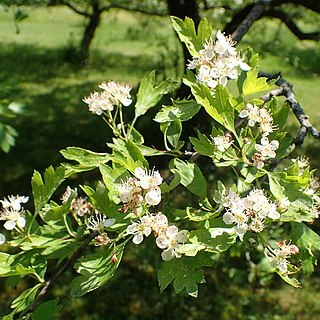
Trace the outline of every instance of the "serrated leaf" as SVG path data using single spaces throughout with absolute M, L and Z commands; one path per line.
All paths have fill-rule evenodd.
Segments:
M 225 251 L 231 247 L 236 241 L 236 234 L 234 228 L 229 228 L 215 227 L 217 228 L 212 228 L 192 231 L 189 236 L 189 241 L 192 243 L 204 246 L 204 250 L 215 253 L 219 253 Z
M 244 96 L 246 96 L 261 93 L 261 92 L 273 89 L 267 82 L 267 78 L 262 77 L 258 77 L 258 67 L 256 67 L 249 70 L 246 74 L 246 78 L 243 83 L 243 92 Z
M 196 298 L 198 294 L 198 284 L 205 282 L 203 272 L 200 268 L 207 266 L 211 266 L 213 262 L 208 255 L 200 252 L 197 256 L 193 257 L 186 257 L 184 256 L 179 259 L 175 258 L 169 261 L 164 262 L 158 271 L 158 280 L 161 293 L 172 281 L 176 293 L 179 293 L 185 289 L 188 294 Z
M 91 170 L 97 167 L 101 164 L 109 162 L 111 160 L 111 156 L 106 153 L 99 153 L 84 149 L 77 147 L 69 147 L 60 151 L 65 159 L 77 162 L 77 165 L 70 165 L 70 171 L 69 175 L 75 172 L 79 172 L 84 171 Z
M 194 137 L 191 137 L 189 138 L 196 152 L 197 152 L 202 155 L 209 156 L 213 156 L 214 154 L 214 146 L 212 143 L 204 134 L 200 133 L 201 132 L 197 130 L 198 139 Z
M 58 305 L 59 300 L 58 297 L 57 299 L 51 300 L 43 303 L 38 306 L 32 314 L 32 320 L 58 320 L 59 318 L 58 314 L 61 309 L 62 309 L 62 305 Z
M 203 48 L 205 41 L 209 39 L 212 33 L 212 28 L 207 19 L 202 19 L 198 27 L 197 34 L 196 32 L 194 23 L 192 19 L 186 17 L 184 21 L 179 18 L 175 17 L 171 17 L 172 26 L 177 33 L 181 41 L 185 43 L 188 49 L 192 56 L 198 56 L 199 54 L 198 52 Z
M 76 271 L 81 274 L 81 275 L 73 279 L 71 286 L 71 297 L 80 297 L 91 291 L 92 291 L 100 287 L 110 280 L 118 267 L 122 257 L 123 252 L 126 242 L 124 242 L 116 247 L 115 250 L 113 247 L 108 249 L 103 248 L 103 250 L 87 256 L 80 259 L 76 266 Z M 117 258 L 117 262 L 112 262 L 112 258 L 115 253 Z
M 65 171 L 63 167 L 59 167 L 55 170 L 51 165 L 44 173 L 44 179 L 42 179 L 41 174 L 35 170 L 31 182 L 35 208 L 35 212 L 38 213 L 41 209 L 48 201 L 51 197 L 54 192 L 57 188 L 64 180 L 64 175 Z
M 17 258 L 13 255 L 8 255 L 10 254 L 0 252 L 0 277 L 6 277 L 18 275 L 21 276 L 31 274 L 35 274 L 35 272 L 33 268 L 29 266 L 25 267 L 21 264 L 20 263 L 16 263 L 15 258 Z
M 292 240 L 298 247 L 300 252 L 303 256 L 302 262 L 302 266 L 303 272 L 309 274 L 313 272 L 314 270 L 313 264 L 316 264 L 316 260 L 314 257 L 314 251 L 320 251 L 320 236 L 309 227 L 303 223 L 295 223 L 295 222 L 291 224 L 292 228 L 291 232 Z
M 42 285 L 41 283 L 40 283 L 31 288 L 25 290 L 16 298 L 12 301 L 11 308 L 16 310 L 14 311 L 17 312 L 15 313 L 20 312 L 28 308 L 34 300 L 37 292 Z
M 174 106 L 163 106 L 161 110 L 159 111 L 154 119 L 156 122 L 160 123 L 174 121 L 178 119 L 182 121 L 186 121 L 190 120 L 200 109 L 202 107 L 193 100 L 181 100 L 179 101 L 172 101 L 173 105 Z
M 135 116 L 136 118 L 146 113 L 149 109 L 153 107 L 159 102 L 163 95 L 173 91 L 178 87 L 178 82 L 176 81 L 167 80 L 163 81 L 157 85 L 155 85 L 155 71 L 150 72 L 141 82 L 137 94 L 137 101 L 135 107 Z
M 177 169 L 170 169 L 174 174 L 178 174 L 181 178 L 181 184 L 186 187 L 189 191 L 203 199 L 206 198 L 207 194 L 206 181 L 201 171 L 197 165 L 193 163 L 187 163 L 183 161 L 178 159 L 174 159 L 174 164 Z

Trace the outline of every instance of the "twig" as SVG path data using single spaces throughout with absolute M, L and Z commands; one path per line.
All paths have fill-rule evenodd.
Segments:
M 305 114 L 301 106 L 297 100 L 293 91 L 293 85 L 283 78 L 279 73 L 275 75 L 269 74 L 270 73 L 259 72 L 259 77 L 265 77 L 269 80 L 274 79 L 280 76 L 276 83 L 279 88 L 278 88 L 260 98 L 265 102 L 269 101 L 273 96 L 284 96 L 287 102 L 300 124 L 300 128 L 298 133 L 294 140 L 294 144 L 297 146 L 301 146 L 303 143 L 308 133 L 309 133 L 316 139 L 320 139 L 320 132 L 311 124 L 309 120 L 309 116 Z

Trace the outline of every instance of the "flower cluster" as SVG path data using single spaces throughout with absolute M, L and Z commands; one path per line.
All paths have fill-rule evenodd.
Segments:
M 226 195 L 222 201 L 222 205 L 227 209 L 223 216 L 223 221 L 227 224 L 236 224 L 236 233 L 241 240 L 245 233 L 250 230 L 258 233 L 262 232 L 265 226 L 265 220 L 268 218 L 275 220 L 279 219 L 280 214 L 277 210 L 276 204 L 269 201 L 263 190 L 257 189 L 252 190 L 246 197 L 242 198 L 231 189 L 230 188 L 228 195 Z
M 91 215 L 93 207 L 91 203 L 89 203 L 86 199 L 81 197 L 76 197 L 78 198 L 73 199 L 71 203 L 71 209 L 73 213 L 77 216 L 84 217 L 82 216 L 87 216 Z M 61 196 L 62 203 L 66 203 L 71 195 L 72 190 L 68 185 L 62 197 Z
M 233 142 L 231 134 L 227 133 L 226 135 L 217 136 L 212 138 L 215 145 L 218 151 L 224 152 L 225 151 L 231 146 Z
M 4 228 L 7 230 L 12 230 L 16 228 L 17 227 L 21 229 L 25 227 L 26 222 L 25 218 L 23 214 L 24 210 L 21 204 L 24 203 L 28 202 L 29 198 L 26 196 L 22 196 L 16 195 L 18 196 L 8 196 L 8 198 L 0 201 L 2 205 L 2 209 L 0 212 L 0 220 L 7 220 L 4 224 Z
M 139 244 L 143 241 L 144 237 L 148 237 L 152 231 L 156 237 L 156 243 L 159 248 L 164 250 L 161 255 L 163 260 L 168 261 L 175 257 L 177 258 L 181 257 L 181 253 L 179 251 L 179 247 L 187 241 L 187 230 L 180 230 L 174 225 L 169 225 L 167 217 L 160 212 L 156 214 L 152 214 L 148 213 L 142 217 L 139 221 L 132 222 L 132 224 L 128 226 L 126 232 L 134 236 L 132 240 L 134 244 Z
M 89 110 L 94 113 L 98 115 L 104 114 L 102 113 L 107 110 L 111 111 L 115 108 L 113 107 L 121 104 L 125 106 L 129 106 L 132 101 L 130 94 L 131 87 L 127 84 L 123 83 L 118 83 L 111 81 L 107 82 L 102 82 L 98 87 L 104 91 L 100 92 L 94 92 L 90 94 L 90 96 L 84 98 L 83 101 L 89 105 Z
M 123 182 L 119 185 L 117 187 L 120 196 L 120 200 L 124 203 L 124 207 L 123 212 L 125 212 L 130 208 L 137 216 L 137 208 L 144 202 L 149 205 L 156 205 L 160 203 L 161 199 L 161 191 L 159 186 L 162 182 L 162 178 L 159 172 L 154 170 L 149 171 L 140 167 L 135 169 L 135 178 L 129 177 L 127 181 Z
M 246 108 L 242 110 L 239 114 L 240 119 L 241 118 L 248 118 L 248 123 L 249 127 L 254 127 L 257 123 L 259 132 L 264 136 L 268 136 L 271 132 L 273 132 L 276 127 L 273 124 L 273 118 L 268 110 L 264 108 L 260 108 L 254 104 L 253 105 L 249 103 L 246 106 Z
M 251 70 L 247 64 L 243 62 L 245 60 L 236 51 L 234 47 L 236 43 L 229 37 L 227 37 L 219 30 L 216 35 L 217 40 L 215 42 L 211 37 L 206 43 L 203 49 L 199 51 L 199 56 L 194 58 L 190 62 L 189 60 L 188 69 L 193 69 L 197 68 L 197 73 L 196 77 L 198 81 L 203 82 L 210 88 L 214 88 L 219 84 L 226 86 L 228 78 L 231 79 L 237 79 L 239 73 L 238 68 L 245 71 Z
M 259 144 L 255 144 L 255 149 L 259 152 L 254 153 L 253 158 L 253 165 L 259 169 L 263 168 L 266 160 L 272 158 L 276 157 L 275 149 L 276 151 L 279 147 L 279 143 L 276 139 L 269 142 L 268 135 L 273 132 L 276 127 L 273 124 L 273 118 L 267 109 L 263 108 L 259 108 L 257 105 L 248 103 L 245 108 L 239 114 L 239 118 L 248 118 L 248 126 L 251 127 L 258 125 L 258 129 L 262 136 Z
M 297 246 L 289 244 L 288 243 L 287 245 L 285 240 L 277 243 L 278 248 L 274 249 L 270 248 L 271 247 L 266 248 L 265 253 L 270 262 L 270 263 L 272 267 L 277 269 L 280 273 L 285 274 L 289 273 L 288 272 L 288 266 L 291 263 L 287 260 L 292 256 L 290 255 L 299 253 L 299 250 Z

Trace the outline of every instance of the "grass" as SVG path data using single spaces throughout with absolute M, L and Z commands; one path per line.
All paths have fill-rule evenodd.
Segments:
M 34 168 L 41 172 L 47 167 L 63 160 L 58 151 L 68 146 L 77 146 L 103 152 L 110 133 L 100 118 L 90 114 L 82 100 L 83 96 L 96 89 L 98 84 L 109 79 L 128 82 L 136 87 L 143 76 L 153 69 L 174 77 L 179 71 L 172 67 L 179 50 L 168 18 L 154 18 L 150 20 L 141 15 L 115 11 L 105 14 L 92 45 L 91 56 L 88 66 L 80 69 L 75 63 L 66 63 L 65 59 L 79 40 L 79 31 L 83 26 L 83 20 L 65 7 L 30 10 L 30 17 L 20 24 L 21 33 L 16 35 L 10 12 L 0 11 L 0 59 L 1 63 L 0 78 L 0 97 L 24 103 L 24 114 L 11 122 L 19 133 L 16 145 L 9 154 L 0 154 L 1 179 L 0 184 L 0 194 L 4 196 L 10 194 L 30 194 L 30 181 Z M 318 295 L 307 282 L 306 290 L 296 291 L 284 285 L 269 291 L 264 288 L 242 287 L 238 284 L 232 285 L 229 275 L 217 267 L 208 277 L 208 284 L 200 289 L 200 298 L 196 300 L 183 296 L 175 297 L 169 290 L 160 296 L 158 290 L 154 272 L 147 273 L 145 262 L 137 266 L 130 266 L 128 261 L 128 269 L 122 267 L 121 275 L 104 288 L 84 299 L 75 299 L 63 311 L 66 319 L 100 319 L 101 315 L 109 314 L 108 319 L 152 319 L 156 312 L 158 319 L 178 318 L 199 319 L 215 318 L 220 319 L 270 320 L 317 319 L 320 310 L 317 305 Z M 318 111 L 320 72 L 317 60 L 320 51 L 319 44 L 308 42 L 298 42 L 285 27 L 279 27 L 278 22 L 262 20 L 256 24 L 241 43 L 242 48 L 250 44 L 256 51 L 262 52 L 260 61 L 262 70 L 268 72 L 283 71 L 283 76 L 293 83 L 297 98 L 314 124 L 320 123 L 320 115 Z M 314 164 L 319 166 L 320 146 L 311 138 L 307 138 L 305 149 L 314 160 Z M 137 261 L 145 261 L 145 252 L 134 252 Z M 306 310 L 305 305 L 298 301 L 313 301 L 312 310 Z M 68 294 L 66 282 L 55 288 Z M 141 284 L 148 288 L 148 296 L 141 294 Z M 81 178 L 92 181 L 95 176 L 89 175 Z M 241 282 L 246 282 L 247 273 L 241 275 Z M 97 307 L 93 318 L 92 303 Z M 289 123 L 292 127 L 296 121 L 292 118 Z M 316 278 L 313 284 L 320 287 Z M 110 299 L 112 304 L 104 303 Z

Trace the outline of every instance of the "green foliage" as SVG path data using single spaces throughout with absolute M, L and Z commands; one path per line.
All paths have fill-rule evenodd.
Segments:
M 179 293 L 184 290 L 190 295 L 194 297 L 198 297 L 198 285 L 205 282 L 203 273 L 200 268 L 207 266 L 207 267 L 211 266 L 213 262 L 208 254 L 199 254 L 195 257 L 182 257 L 179 259 L 174 259 L 170 261 L 164 263 L 158 271 L 158 279 L 161 291 L 165 290 L 171 282 L 173 286 L 176 293 Z
M 58 320 L 59 318 L 57 314 L 62 308 L 62 306 L 58 304 L 58 299 L 54 299 L 41 304 L 35 310 L 32 314 L 32 320 Z
M 76 266 L 76 271 L 81 275 L 77 277 L 72 281 L 71 286 L 71 297 L 79 297 L 102 286 L 113 276 L 115 272 L 118 267 L 122 257 L 124 248 L 126 243 L 124 242 L 115 248 L 111 248 L 108 250 L 101 250 L 96 253 L 92 254 L 80 259 Z M 117 260 L 113 263 L 112 258 L 114 255 Z

